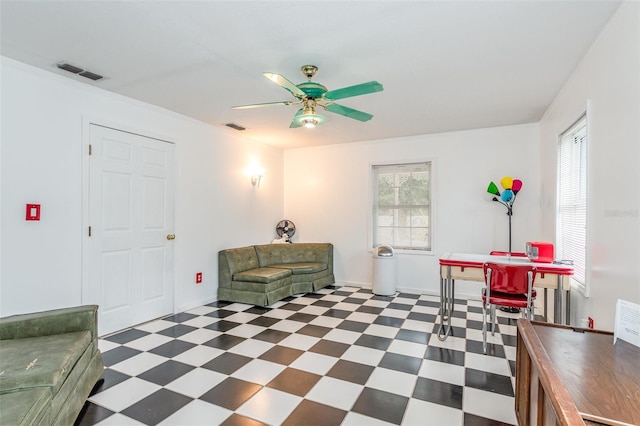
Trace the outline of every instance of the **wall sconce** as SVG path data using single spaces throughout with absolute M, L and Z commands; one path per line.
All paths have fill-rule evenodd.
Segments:
M 256 174 L 251 176 L 251 184 L 254 186 L 259 187 L 262 175 L 260 174 Z
M 254 160 L 250 166 L 244 171 L 250 178 L 252 186 L 256 187 L 260 186 L 261 179 L 264 173 L 264 169 L 258 165 L 257 161 Z

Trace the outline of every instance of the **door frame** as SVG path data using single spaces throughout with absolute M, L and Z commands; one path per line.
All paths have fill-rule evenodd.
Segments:
M 174 156 L 173 197 L 174 228 L 176 234 L 180 234 L 176 207 L 178 194 L 178 171 L 179 145 L 173 137 L 150 130 L 146 128 L 141 128 L 132 123 L 128 123 L 121 120 L 112 120 L 83 114 L 82 119 L 81 153 L 82 163 L 82 195 L 81 243 L 81 304 L 97 304 L 96 300 L 89 300 L 89 272 L 88 263 L 90 258 L 89 251 L 89 244 L 88 227 L 91 226 L 90 219 L 90 199 L 89 195 L 90 185 L 90 163 L 89 158 L 90 132 L 91 124 L 152 139 L 175 145 Z M 180 306 L 178 302 L 179 292 L 176 284 L 177 268 L 177 258 L 178 244 L 174 248 L 174 257 L 172 296 L 172 313 L 176 313 L 177 307 Z

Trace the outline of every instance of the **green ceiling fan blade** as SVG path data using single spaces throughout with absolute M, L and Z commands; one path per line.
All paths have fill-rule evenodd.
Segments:
M 360 84 L 339 89 L 329 91 L 324 94 L 324 98 L 330 100 L 336 100 L 351 97 L 358 96 L 366 94 L 378 92 L 383 90 L 383 85 L 376 81 L 371 81 L 369 82 Z
M 290 105 L 294 102 L 292 101 L 282 101 L 278 102 L 273 102 L 254 104 L 246 105 L 234 106 L 230 108 L 232 109 L 248 109 L 262 107 L 280 105 Z
M 298 111 L 292 120 L 289 127 L 292 128 L 297 128 L 302 126 L 302 124 L 301 120 L 298 119 L 299 116 L 303 115 L 304 109 L 302 108 L 298 110 Z
M 298 98 L 302 98 L 306 97 L 306 94 L 294 84 L 290 81 L 281 75 L 276 73 L 262 73 L 265 77 L 282 87 L 293 95 Z
M 370 120 L 374 115 L 367 113 L 337 104 L 330 104 L 325 107 L 325 109 L 331 112 L 335 113 L 360 121 L 364 122 Z

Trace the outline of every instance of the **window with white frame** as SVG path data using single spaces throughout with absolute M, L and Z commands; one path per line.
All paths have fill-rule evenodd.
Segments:
M 373 247 L 380 245 L 389 245 L 397 249 L 430 251 L 432 246 L 431 235 L 431 162 L 422 162 L 406 164 L 379 165 L 372 166 L 373 206 Z
M 560 136 L 558 155 L 558 191 L 556 225 L 556 258 L 573 261 L 574 271 L 573 279 L 581 286 L 585 286 L 586 256 L 587 191 L 587 135 L 586 116 L 584 116 Z

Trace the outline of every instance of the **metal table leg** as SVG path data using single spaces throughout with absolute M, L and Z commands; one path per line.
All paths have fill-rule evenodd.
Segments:
M 439 310 L 440 318 L 440 324 L 438 330 L 438 339 L 444 341 L 451 333 L 451 317 L 453 316 L 454 306 L 454 281 L 451 277 L 451 267 L 447 266 L 447 278 L 440 277 L 440 306 Z
M 562 275 L 558 274 L 557 281 L 557 287 L 555 291 L 554 304 L 554 323 L 559 324 L 564 324 L 563 319 L 564 315 L 564 311 L 563 298 L 564 296 Z
M 571 290 L 569 288 L 565 296 L 566 304 L 566 309 L 565 307 L 566 315 L 566 325 L 570 325 L 571 323 L 570 308 L 571 304 L 570 300 Z
M 548 295 L 547 288 L 544 288 L 544 318 L 547 323 L 548 321 L 548 312 L 547 307 Z

